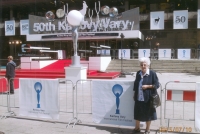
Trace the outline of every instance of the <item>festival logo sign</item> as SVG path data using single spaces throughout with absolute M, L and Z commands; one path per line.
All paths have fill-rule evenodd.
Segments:
M 123 91 L 123 87 L 121 85 L 117 84 L 116 84 L 112 87 L 112 91 L 116 98 L 116 107 L 117 107 L 115 115 L 116 114 L 120 114 L 119 106 L 120 104 L 120 96 L 122 95 Z
M 188 60 L 191 59 L 191 49 L 178 49 L 178 59 L 184 60 Z
M 123 58 L 124 59 L 130 59 L 130 49 L 119 49 L 118 51 L 118 55 L 119 59 Z
M 150 49 L 139 49 L 138 54 L 138 58 L 146 57 L 149 58 L 150 56 Z
M 171 59 L 171 49 L 158 49 L 158 55 L 159 59 Z
M 37 94 L 37 104 L 38 102 L 37 107 L 38 108 L 40 108 L 40 93 L 42 90 L 42 84 L 40 82 L 36 82 L 34 85 L 34 88 Z
M 29 20 L 20 20 L 20 33 L 21 35 L 25 35 L 29 34 Z
M 184 10 L 180 11 L 174 11 L 173 14 L 173 29 L 188 29 L 188 10 Z
M 129 126 L 134 126 L 135 122 L 133 117 L 134 113 L 134 102 L 132 97 L 133 93 L 133 81 L 108 81 L 96 80 L 92 82 L 93 87 L 92 92 L 93 90 L 92 101 L 92 106 L 93 120 L 95 123 L 106 124 L 120 125 Z
M 58 94 L 59 96 L 58 87 L 59 85 L 58 80 L 42 79 L 44 80 L 32 79 L 28 78 L 30 79 L 20 79 L 19 82 L 19 107 L 20 107 L 19 111 L 19 115 L 21 116 L 25 116 L 41 118 L 52 119 L 59 119 L 59 103 Z M 52 95 L 53 93 L 53 97 Z
M 161 12 L 151 12 L 150 15 L 150 28 L 151 30 L 155 30 L 160 29 L 158 30 L 164 29 L 164 11 L 159 11 Z
M 15 21 L 13 20 L 11 21 L 5 21 L 5 35 L 7 36 L 11 36 L 15 35 Z
M 95 33 L 95 32 L 114 31 L 134 30 L 138 30 L 140 29 L 139 24 L 139 8 L 135 8 L 124 12 L 120 14 L 116 17 L 112 17 L 106 16 L 107 17 L 98 18 L 100 19 L 95 21 L 91 21 L 92 19 L 91 18 L 86 16 L 79 29 L 81 30 L 79 31 L 86 31 Z M 49 21 L 44 17 L 39 16 L 29 15 L 29 25 L 30 23 L 29 30 L 29 34 L 41 34 L 60 33 L 71 33 L 68 31 L 72 30 L 72 27 L 67 23 L 65 18 L 61 19 L 56 19 L 53 21 Z M 81 35 L 84 36 L 88 36 L 86 35 Z M 117 36 L 115 35 L 110 35 L 113 36 Z M 67 36 L 68 35 L 64 36 L 67 37 Z

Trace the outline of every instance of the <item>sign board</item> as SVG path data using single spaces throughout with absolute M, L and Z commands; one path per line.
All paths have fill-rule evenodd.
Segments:
M 99 21 L 91 21 L 90 18 L 85 18 L 84 22 L 81 24 L 80 29 L 83 30 L 97 32 L 111 31 L 115 31 L 134 30 L 138 30 L 140 29 L 139 17 L 139 7 L 132 9 L 121 13 L 121 16 L 119 13 L 118 19 L 117 19 L 110 17 L 105 17 L 99 18 Z M 65 23 L 65 17 L 62 19 L 55 19 L 54 21 L 50 21 L 48 20 L 44 17 L 39 16 L 29 15 L 29 22 L 30 26 L 29 28 L 30 34 L 48 34 L 53 32 L 54 33 L 68 33 L 68 31 L 72 30 L 72 26 L 67 23 Z
M 20 33 L 21 35 L 25 35 L 29 34 L 29 20 L 20 20 Z
M 11 36 L 15 35 L 15 21 L 13 20 L 11 21 L 5 21 L 5 36 Z
M 158 49 L 158 58 L 161 59 L 171 59 L 171 49 Z
M 150 49 L 138 49 L 139 53 L 138 51 L 138 58 L 146 57 L 149 58 L 150 56 Z
M 150 12 L 150 29 L 153 30 L 159 30 L 157 29 L 161 30 L 164 29 L 164 11 L 160 11 L 158 12 Z
M 173 29 L 188 29 L 188 10 L 183 10 L 179 11 L 174 11 L 173 14 Z
M 191 49 L 178 49 L 178 57 L 177 55 L 178 59 L 184 60 L 188 60 L 191 59 Z
M 118 56 L 120 60 L 121 58 L 122 56 L 122 59 L 130 59 L 130 49 L 118 49 Z
M 134 110 L 133 89 L 133 81 L 109 81 L 99 80 L 95 80 L 93 81 L 92 82 L 92 89 L 93 93 L 92 98 L 92 110 L 93 120 L 95 123 L 106 124 L 120 125 L 129 126 L 133 126 L 135 125 L 134 114 Z
M 29 79 L 31 78 L 25 79 L 21 78 L 19 81 L 19 114 L 22 116 L 36 117 L 40 118 L 53 119 L 59 119 L 59 94 L 58 90 L 59 92 L 58 86 L 59 88 L 59 83 L 57 79 L 53 80 L 54 79 Z

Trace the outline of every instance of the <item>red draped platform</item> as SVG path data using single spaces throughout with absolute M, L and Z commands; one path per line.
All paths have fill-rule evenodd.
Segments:
M 71 64 L 71 60 L 59 60 L 41 69 L 16 69 L 16 78 L 44 78 L 50 79 L 61 78 L 65 78 L 65 72 L 64 67 L 66 67 L 70 65 Z M 101 72 L 97 70 L 87 70 L 87 79 L 113 79 L 119 76 L 120 72 Z M 0 79 L 0 92 L 2 92 L 6 91 L 6 83 L 5 79 Z M 14 81 L 15 87 L 16 88 L 20 87 L 19 86 L 19 82 L 17 79 Z M 3 77 L 5 76 L 5 70 L 0 70 L 0 76 Z

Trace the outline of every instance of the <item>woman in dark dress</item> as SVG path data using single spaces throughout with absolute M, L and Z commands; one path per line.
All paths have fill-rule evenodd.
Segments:
M 150 108 L 150 98 L 151 94 L 157 92 L 157 90 L 155 90 L 159 88 L 159 83 L 158 78 L 155 72 L 149 69 L 150 63 L 150 62 L 149 58 L 144 57 L 139 59 L 141 70 L 137 72 L 135 81 L 134 82 L 134 92 L 135 90 L 133 97 L 135 101 L 134 112 L 134 118 L 136 121 L 136 125 L 133 131 L 133 133 L 139 133 L 140 131 L 140 121 L 145 122 L 146 122 L 146 125 L 145 134 L 149 134 L 150 132 L 150 125 L 152 120 L 157 120 L 156 109 L 152 108 Z

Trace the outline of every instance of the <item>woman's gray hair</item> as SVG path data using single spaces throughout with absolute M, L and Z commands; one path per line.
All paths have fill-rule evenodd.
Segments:
M 149 64 L 151 63 L 149 58 L 143 57 L 139 59 L 139 65 L 141 62 L 145 62 L 147 65 L 151 65 Z

